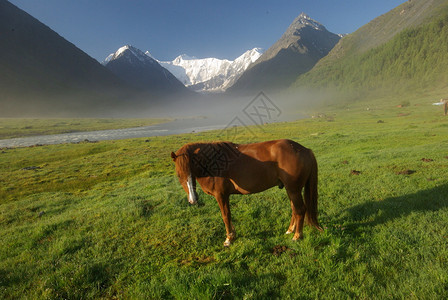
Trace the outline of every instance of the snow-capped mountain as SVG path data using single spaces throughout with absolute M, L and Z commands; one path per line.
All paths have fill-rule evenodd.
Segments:
M 223 59 L 211 58 L 197 59 L 194 57 L 190 57 L 184 54 L 177 57 L 172 61 L 168 61 L 160 62 L 163 66 L 175 74 L 179 67 L 184 70 L 181 81 L 187 86 L 193 85 L 201 82 L 206 81 L 220 74 L 226 73 L 230 66 L 232 62 L 228 60 Z
M 236 59 L 232 61 L 226 59 L 210 58 L 198 59 L 184 54 L 177 57 L 172 61 L 157 61 L 164 67 L 180 80 L 184 85 L 196 91 L 207 92 L 220 92 L 224 91 L 238 79 L 244 71 L 262 55 L 262 51 L 259 47 L 247 51 Z M 152 57 L 148 50 L 145 55 Z
M 146 91 L 161 93 L 186 92 L 188 91 L 182 83 L 166 69 L 161 66 L 157 61 L 144 53 L 140 50 L 130 45 L 127 45 L 120 48 L 114 53 L 110 54 L 105 60 L 103 64 L 116 75 L 131 85 Z
M 105 65 L 112 61 L 120 58 L 123 57 L 130 63 L 138 63 L 140 62 L 144 64 L 157 64 L 157 62 L 152 58 L 147 55 L 140 50 L 130 45 L 125 45 L 117 50 L 115 53 L 111 53 L 104 61 L 102 64 Z
M 277 42 L 264 52 L 262 56 L 244 72 L 237 81 L 229 88 L 228 92 L 234 92 L 241 93 L 265 90 L 279 90 L 287 87 L 300 75 L 305 73 L 311 69 L 322 57 L 326 56 L 339 40 L 340 36 L 330 32 L 321 24 L 314 20 L 304 13 L 301 13 L 291 24 Z

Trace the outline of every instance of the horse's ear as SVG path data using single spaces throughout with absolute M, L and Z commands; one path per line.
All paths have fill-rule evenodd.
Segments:
M 174 162 L 176 160 L 177 156 L 174 152 L 171 152 L 171 157 L 173 160 Z

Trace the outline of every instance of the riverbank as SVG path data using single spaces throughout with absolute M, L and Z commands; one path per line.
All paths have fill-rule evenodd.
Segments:
M 276 123 L 306 118 L 304 114 L 293 112 L 285 112 L 278 118 L 265 119 L 270 122 L 252 122 L 247 118 L 238 115 L 222 114 L 218 113 L 205 116 L 157 119 L 0 119 L 0 136 L 13 136 L 13 138 L 0 138 L 0 148 L 11 148 L 70 143 L 77 143 L 85 141 L 95 141 L 118 140 L 137 138 L 201 132 L 212 130 L 219 130 L 241 128 L 246 128 L 254 134 L 269 123 Z M 11 128 L 11 133 L 6 133 L 6 128 Z M 229 136 L 224 136 L 223 139 L 229 140 Z M 20 124 L 21 120 L 25 120 L 25 124 Z M 147 122 L 150 126 L 142 126 Z M 105 127 L 105 130 L 95 129 Z
M 79 132 L 106 130 L 129 128 L 142 127 L 168 122 L 172 120 L 168 118 L 146 118 L 144 119 L 138 118 L 129 119 L 107 118 L 48 118 L 44 119 L 40 118 L 0 118 L 0 140 L 4 139 L 21 138 L 25 137 Z

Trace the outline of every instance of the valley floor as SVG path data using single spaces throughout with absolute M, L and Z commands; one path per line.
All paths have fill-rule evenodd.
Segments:
M 304 239 L 298 242 L 285 235 L 291 211 L 285 191 L 276 188 L 254 195 L 231 197 L 231 208 L 238 239 L 230 248 L 224 248 L 225 231 L 218 206 L 214 199 L 198 189 L 200 201 L 199 206 L 190 206 L 175 175 L 170 153 L 188 142 L 222 140 L 222 132 L 215 131 L 182 135 L 90 143 L 53 145 L 28 148 L 5 149 L 0 152 L 0 298 L 100 298 L 211 299 L 234 298 L 243 299 L 286 298 L 344 299 L 350 298 L 383 299 L 399 298 L 414 299 L 445 299 L 448 294 L 448 118 L 425 97 L 406 101 L 391 100 L 351 104 L 312 113 L 316 117 L 293 122 L 273 124 L 230 132 L 233 141 L 241 143 L 282 138 L 292 139 L 313 150 L 319 163 L 319 219 L 325 230 L 322 234 L 306 226 Z

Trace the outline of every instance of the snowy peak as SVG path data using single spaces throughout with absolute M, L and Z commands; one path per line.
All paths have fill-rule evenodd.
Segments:
M 167 70 L 160 65 L 156 60 L 151 57 L 149 52 L 146 54 L 140 50 L 130 45 L 127 45 L 120 48 L 114 53 L 110 54 L 103 63 L 109 70 L 129 84 L 142 90 L 147 91 L 161 95 L 167 94 L 171 94 L 179 92 L 189 92 L 181 82 Z
M 107 65 L 110 61 L 118 59 L 123 57 L 123 58 L 127 59 L 129 63 L 134 64 L 136 63 L 151 64 L 157 63 L 151 56 L 144 53 L 140 50 L 130 45 L 125 45 L 117 50 L 116 52 L 111 54 L 107 57 L 103 63 L 103 65 Z
M 210 92 L 223 91 L 231 84 L 254 62 L 262 55 L 262 51 L 259 47 L 247 51 L 236 59 L 232 61 L 226 59 L 210 58 L 204 58 L 200 59 L 184 54 L 178 56 L 172 61 L 158 61 L 161 65 L 167 69 L 183 83 L 188 86 L 197 91 L 206 92 Z
M 148 51 L 147 52 L 146 50 L 145 55 L 148 56 L 153 59 L 156 60 L 152 54 Z
M 223 92 L 229 87 L 241 76 L 243 72 L 261 56 L 263 52 L 261 48 L 254 48 L 245 52 L 234 60 L 220 59 L 211 57 L 199 59 L 195 57 L 184 54 L 178 56 L 172 61 L 160 61 L 154 58 L 149 51 L 144 52 L 130 45 L 127 45 L 120 48 L 114 53 L 111 54 L 104 60 L 103 65 L 113 69 L 118 74 L 123 71 L 124 63 L 128 69 L 131 65 L 134 68 L 148 67 L 149 68 L 158 66 L 166 72 L 171 74 L 184 85 L 195 91 L 206 92 Z M 136 75 L 132 80 L 133 83 L 141 81 Z M 120 61 L 120 68 L 111 65 L 115 65 Z
M 305 13 L 301 13 L 298 17 L 295 18 L 291 24 L 277 42 L 266 51 L 258 62 L 265 61 L 271 59 L 284 49 L 295 49 L 295 51 L 303 54 L 317 51 L 319 56 L 323 57 L 331 50 L 340 38 L 340 37 L 335 34 L 328 32 L 326 28 L 320 23 L 314 20 Z
M 245 70 L 249 67 L 249 65 L 253 63 L 263 54 L 263 50 L 260 48 L 254 48 L 252 49 L 247 51 L 233 61 L 234 66 L 241 68 Z
M 310 70 L 318 60 L 326 55 L 333 48 L 340 38 L 338 35 L 328 32 L 324 26 L 304 13 L 296 17 L 279 40 L 266 51 L 256 62 L 251 65 L 231 88 L 230 91 L 241 92 L 251 92 L 259 90 L 278 90 L 286 87 L 291 83 L 299 76 Z
M 193 57 L 186 55 L 188 54 L 183 54 L 181 55 L 180 55 L 173 60 L 173 63 L 178 64 L 176 65 L 182 64 L 183 61 L 192 60 L 196 60 L 197 58 L 193 56 Z
M 306 14 L 302 12 L 293 22 L 291 25 L 291 27 L 295 27 L 297 30 L 297 27 L 304 27 L 306 26 L 311 27 L 316 30 L 326 30 L 326 28 L 320 23 L 316 21 L 310 17 Z

